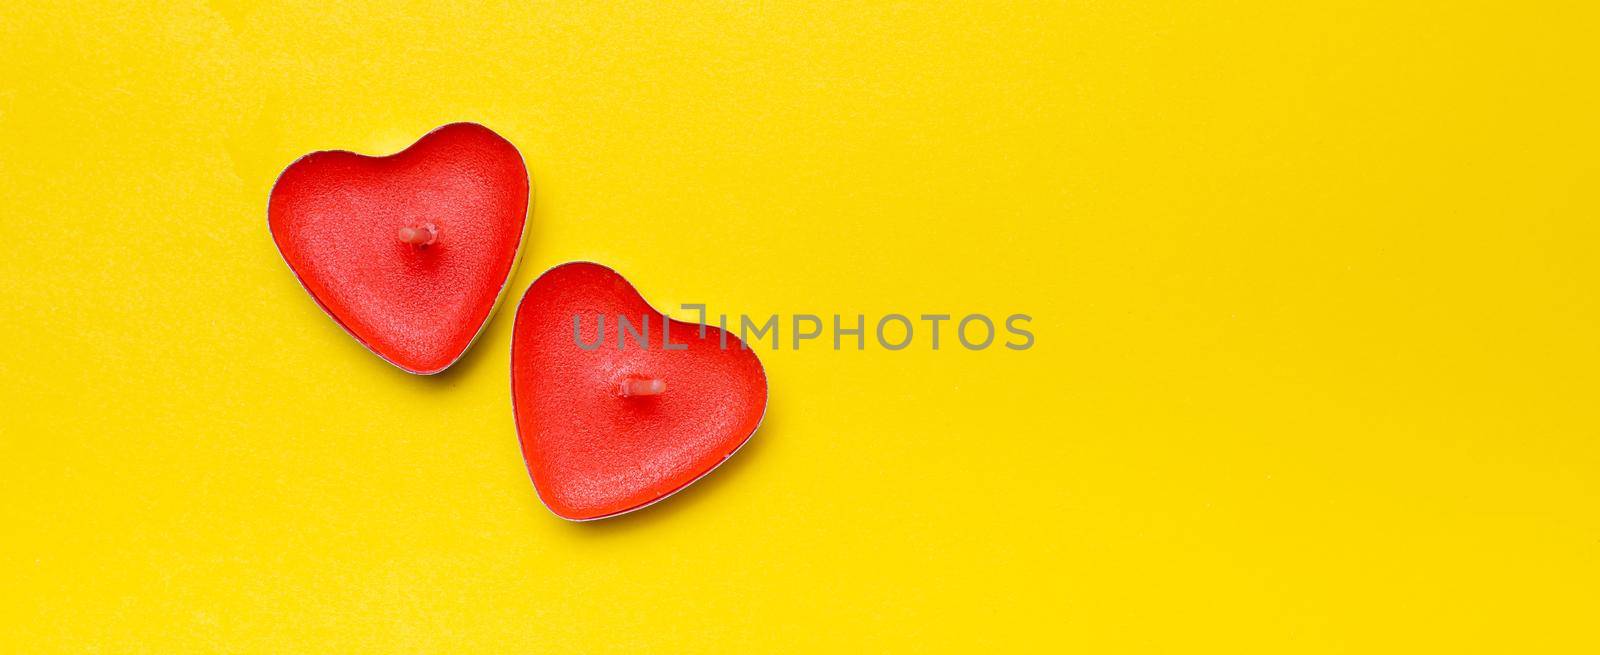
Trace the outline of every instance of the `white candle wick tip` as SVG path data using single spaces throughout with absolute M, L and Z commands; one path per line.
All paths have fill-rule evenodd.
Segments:
M 398 234 L 399 240 L 405 243 L 418 246 L 424 246 L 432 244 L 437 239 L 437 231 L 431 223 L 418 226 L 409 226 L 400 228 Z
M 630 378 L 622 382 L 620 386 L 620 396 L 625 397 L 636 397 L 661 395 L 666 389 L 666 381 L 656 378 Z

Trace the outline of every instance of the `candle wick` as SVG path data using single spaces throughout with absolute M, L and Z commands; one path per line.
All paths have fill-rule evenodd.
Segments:
M 658 378 L 627 378 L 620 383 L 619 395 L 623 397 L 640 397 L 661 395 L 666 389 L 666 382 Z
M 398 235 L 401 242 L 421 247 L 433 244 L 437 237 L 437 232 L 433 224 L 428 223 L 418 226 L 407 226 L 399 229 Z

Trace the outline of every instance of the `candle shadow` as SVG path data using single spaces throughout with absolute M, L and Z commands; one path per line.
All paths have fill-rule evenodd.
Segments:
M 708 473 L 688 486 L 649 506 L 624 514 L 604 519 L 582 522 L 568 522 L 568 528 L 585 538 L 606 538 L 647 529 L 659 522 L 671 521 L 678 514 L 688 511 L 720 493 L 736 493 L 737 489 L 729 488 L 735 479 L 744 477 L 746 470 L 758 459 L 766 441 L 772 437 L 774 418 L 769 403 L 768 412 L 754 434 L 732 456 Z

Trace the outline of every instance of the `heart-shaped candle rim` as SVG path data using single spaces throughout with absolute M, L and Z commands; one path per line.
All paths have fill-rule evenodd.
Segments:
M 584 523 L 609 519 L 639 511 L 661 502 L 687 489 L 719 468 L 750 443 L 764 422 L 770 400 L 770 385 L 763 365 L 753 349 L 749 349 L 761 378 L 761 411 L 748 433 L 719 460 L 679 486 L 648 501 L 626 509 L 598 516 L 577 518 L 565 516 L 555 511 L 545 499 L 536 480 L 532 479 L 532 467 L 525 466 L 540 503 L 552 514 L 564 520 L 575 523 Z M 708 328 L 727 332 L 716 326 L 678 321 L 667 314 L 656 309 L 627 278 L 610 266 L 589 260 L 572 260 L 548 267 L 535 278 L 534 284 L 552 271 L 570 265 L 591 265 L 605 270 L 623 280 L 631 291 L 655 314 L 681 324 L 696 326 L 704 325 Z M 509 350 L 510 358 L 509 366 L 511 389 L 510 400 L 512 407 L 514 426 L 525 461 L 527 456 L 517 404 L 516 381 L 516 328 L 513 324 L 513 333 Z M 530 299 L 526 289 L 514 312 L 513 321 L 520 314 L 522 305 Z M 729 333 L 727 337 L 743 346 L 737 336 Z
M 280 172 L 268 194 L 267 229 L 274 239 L 275 250 L 302 288 L 322 312 L 365 349 L 391 365 L 407 373 L 429 376 L 443 372 L 456 364 L 477 342 L 487 330 L 492 318 L 499 310 L 522 259 L 528 231 L 527 226 L 533 212 L 535 197 L 535 187 L 525 159 L 518 147 L 494 130 L 482 124 L 470 121 L 456 121 L 433 128 L 404 147 L 386 154 L 374 155 L 342 149 L 312 151 L 298 157 Z M 511 263 L 487 312 L 471 338 L 462 349 L 444 365 L 434 369 L 420 370 L 410 368 L 397 362 L 371 345 L 325 305 L 285 255 L 272 228 L 271 201 L 286 174 L 307 159 L 328 154 L 344 154 L 366 159 L 383 159 L 395 156 L 419 145 L 438 132 L 462 126 L 480 128 L 505 141 L 516 155 L 527 178 L 528 197 Z

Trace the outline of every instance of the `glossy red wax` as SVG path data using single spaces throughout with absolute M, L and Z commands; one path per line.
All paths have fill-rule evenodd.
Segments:
M 482 125 L 459 123 L 437 128 L 400 153 L 376 158 L 344 151 L 320 151 L 298 159 L 281 174 L 269 197 L 269 227 L 282 256 L 313 298 L 342 327 L 374 353 L 410 373 L 429 374 L 444 370 L 463 354 L 486 323 L 514 267 L 528 215 L 529 179 L 522 157 L 513 145 Z M 433 241 L 423 246 L 401 240 L 402 229 L 425 227 L 433 230 Z
M 511 352 L 512 392 L 516 424 L 529 472 L 541 499 L 556 515 L 575 520 L 603 518 L 643 507 L 685 487 L 732 455 L 754 433 L 766 409 L 766 378 L 758 358 L 733 335 L 713 327 L 671 320 L 664 336 L 661 316 L 619 273 L 598 264 L 577 261 L 548 270 L 526 292 L 517 310 Z M 619 350 L 617 316 L 627 316 L 636 331 L 649 316 L 648 345 L 640 346 L 630 333 Z M 628 380 L 645 380 L 629 388 L 658 395 L 626 396 L 621 391 Z M 577 339 L 574 335 L 574 315 L 580 317 Z M 592 351 L 579 347 L 583 344 L 599 344 Z M 670 341 L 677 350 L 665 349 L 666 336 Z M 598 316 L 606 317 L 601 331 Z

